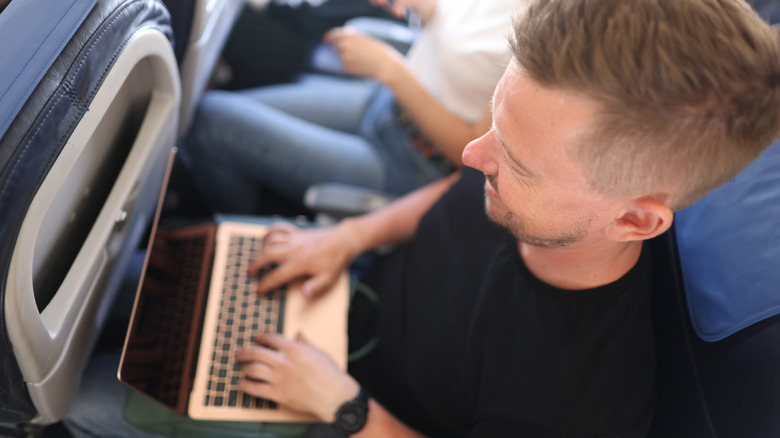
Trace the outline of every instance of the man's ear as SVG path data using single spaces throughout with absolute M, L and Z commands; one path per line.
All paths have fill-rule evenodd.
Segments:
M 617 241 L 634 241 L 651 239 L 667 231 L 671 226 L 674 216 L 672 211 L 664 202 L 651 198 L 640 198 L 632 201 L 630 206 L 624 211 L 620 217 L 615 218 L 606 231 L 607 237 Z

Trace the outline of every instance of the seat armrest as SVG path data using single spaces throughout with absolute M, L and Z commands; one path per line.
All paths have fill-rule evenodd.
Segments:
M 392 202 L 394 197 L 386 193 L 378 191 L 342 183 L 320 183 L 309 187 L 304 196 L 304 205 L 322 217 L 330 217 L 332 222 L 351 216 L 359 215 L 380 209 Z

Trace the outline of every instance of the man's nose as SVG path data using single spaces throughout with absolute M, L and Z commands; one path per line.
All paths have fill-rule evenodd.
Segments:
M 462 158 L 464 165 L 474 168 L 488 174 L 495 174 L 497 169 L 496 161 L 492 158 L 490 141 L 495 141 L 492 131 L 489 131 L 477 139 L 471 141 L 465 148 L 462 154 Z

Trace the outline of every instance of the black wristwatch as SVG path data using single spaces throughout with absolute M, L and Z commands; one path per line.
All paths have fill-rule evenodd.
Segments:
M 366 423 L 368 412 L 368 403 L 369 395 L 361 386 L 359 393 L 354 399 L 347 401 L 341 405 L 335 414 L 334 422 L 332 425 L 336 430 L 345 435 L 351 435 L 357 433 L 362 430 Z

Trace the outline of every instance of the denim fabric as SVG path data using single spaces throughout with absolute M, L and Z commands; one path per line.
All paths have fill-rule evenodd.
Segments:
M 357 134 L 367 109 L 380 86 L 376 81 L 315 74 L 304 74 L 296 82 L 255 88 L 237 92 L 243 95 L 309 122 L 340 131 Z
M 381 189 L 394 194 L 401 195 L 441 177 L 451 169 L 442 169 L 427 158 L 417 150 L 411 138 L 417 128 L 412 125 L 401 125 L 398 120 L 396 102 L 391 92 L 385 88 L 380 88 L 376 94 L 364 117 L 360 133 L 375 149 L 382 158 L 383 166 L 386 174 L 384 184 Z
M 415 149 L 410 139 L 411 127 L 399 125 L 396 119 L 395 102 L 390 92 L 375 82 L 310 74 L 297 83 L 266 87 L 239 92 L 213 91 L 206 94 L 199 105 L 192 127 L 183 144 L 182 153 L 196 175 L 207 197 L 218 211 L 236 213 L 253 213 L 257 211 L 264 190 L 270 190 L 291 202 L 300 203 L 307 187 L 320 182 L 339 182 L 402 194 L 439 177 L 443 174 Z

